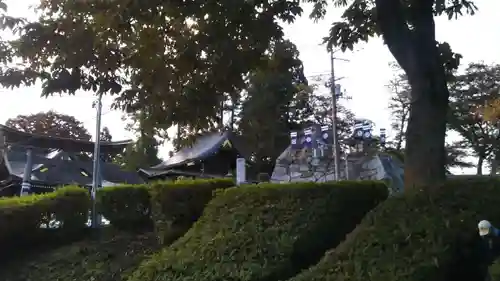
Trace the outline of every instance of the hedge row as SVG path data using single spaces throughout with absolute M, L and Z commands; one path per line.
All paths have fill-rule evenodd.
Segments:
M 168 244 L 187 231 L 202 213 L 205 206 L 212 198 L 215 190 L 234 186 L 233 179 L 211 179 L 207 180 L 185 180 L 173 182 L 160 182 L 149 185 L 127 185 L 105 188 L 98 192 L 99 211 L 116 228 L 124 230 L 141 229 L 154 226 L 160 242 L 164 244 Z
M 490 267 L 489 271 L 491 278 L 491 280 L 489 281 L 500 281 L 500 260 L 496 260 L 494 264 L 491 266 Z
M 132 230 L 152 227 L 153 223 L 151 219 L 150 186 L 144 184 L 140 185 L 123 185 L 103 188 L 97 192 L 98 212 L 103 215 L 111 224 L 115 228 L 123 230 Z
M 194 222 L 196 222 L 202 214 L 206 205 L 213 199 L 215 190 L 228 188 L 234 186 L 234 181 L 231 179 L 213 179 L 209 180 L 185 180 L 165 185 L 160 183 L 152 185 L 151 195 L 152 209 L 152 217 L 159 240 L 160 244 L 169 244 L 190 229 Z
M 491 220 L 495 224 L 500 224 L 500 184 L 498 180 L 471 179 L 453 180 L 442 186 L 410 192 L 401 197 L 391 198 L 372 211 L 343 243 L 329 253 L 315 266 L 290 280 L 293 281 L 334 281 L 341 280 L 364 281 L 400 281 L 485 280 L 481 267 L 481 254 L 478 249 L 477 221 L 484 219 Z
M 90 281 L 120 281 L 125 280 L 129 273 L 144 259 L 159 249 L 156 237 L 153 232 L 141 234 L 111 231 L 104 228 L 98 240 L 94 239 L 85 239 L 76 243 L 33 255 L 10 264 L 4 268 L 0 268 L 0 280 L 5 281 Z
M 143 230 L 155 226 L 158 235 L 161 242 L 169 243 L 184 233 L 201 214 L 205 205 L 211 200 L 213 191 L 219 188 L 226 188 L 234 185 L 231 179 L 215 179 L 213 180 L 194 180 L 156 183 L 151 186 L 145 185 L 127 185 L 105 188 L 98 191 L 98 210 L 111 224 L 114 228 L 122 230 Z M 90 198 L 87 190 L 80 187 L 64 187 L 51 193 L 11 198 L 0 198 L 0 249 L 2 249 L 0 256 L 9 257 L 13 253 L 24 253 L 19 248 L 28 249 L 33 246 L 47 244 L 49 239 L 59 245 L 66 240 L 73 241 L 86 232 L 90 207 Z
M 338 244 L 351 231 L 367 212 L 387 197 L 387 187 L 381 182 L 363 182 L 272 184 L 262 184 L 229 189 L 222 191 L 208 204 L 203 215 L 187 233 L 170 246 L 143 263 L 132 275 L 128 281 L 148 281 L 156 280 L 183 281 L 202 280 L 207 281 L 236 280 L 284 280 L 296 274 L 302 269 L 317 262 L 326 250 Z
M 86 190 L 76 187 L 64 187 L 52 193 L 22 197 L 8 198 L 0 198 L 0 259 L 11 258 L 12 255 L 23 253 L 31 247 L 35 247 L 41 244 L 46 244 L 63 239 L 70 239 L 82 233 L 82 230 L 87 222 L 90 201 Z

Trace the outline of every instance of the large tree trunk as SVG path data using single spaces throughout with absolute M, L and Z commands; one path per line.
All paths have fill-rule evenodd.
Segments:
M 406 136 L 405 165 L 405 190 L 430 185 L 434 186 L 444 181 L 446 172 L 445 166 L 446 162 L 445 141 L 447 111 L 449 94 L 446 83 L 445 71 L 441 61 L 435 35 L 435 27 L 433 13 L 434 0 L 425 0 L 413 1 L 411 12 L 414 16 L 412 20 L 412 28 L 411 31 L 404 16 L 405 12 L 400 0 L 376 0 L 378 18 L 377 20 L 385 42 L 397 61 L 407 74 L 412 90 L 410 111 Z
M 414 77 L 412 83 L 412 96 L 414 97 L 410 111 L 410 116 L 407 129 L 405 157 L 405 187 L 431 185 L 439 183 L 445 180 L 446 153 L 445 148 L 446 119 L 448 103 L 448 92 L 443 74 L 438 73 L 432 69 L 418 69 L 419 77 Z
M 402 148 L 404 138 L 406 133 L 405 130 L 407 120 L 407 114 L 408 113 L 404 112 L 401 119 L 399 130 L 397 137 L 396 150 L 400 151 Z
M 477 168 L 476 175 L 482 175 L 482 169 L 484 161 L 484 156 L 479 156 L 478 159 L 477 164 Z
M 498 168 L 498 158 L 499 160 L 498 154 L 494 154 L 491 161 L 491 165 L 490 176 L 496 176 Z

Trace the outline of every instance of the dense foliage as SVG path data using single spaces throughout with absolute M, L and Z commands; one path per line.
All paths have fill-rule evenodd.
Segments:
M 20 39 L 16 43 L 16 55 L 25 58 L 27 63 L 16 73 L 2 80 L 4 85 L 15 86 L 32 83 L 23 73 L 32 73 L 43 82 L 43 95 L 63 92 L 72 93 L 80 89 L 104 93 L 120 94 L 118 105 L 133 113 L 149 105 L 150 120 L 155 127 L 166 129 L 174 124 L 190 125 L 198 129 L 205 128 L 213 122 L 223 95 L 243 89 L 245 83 L 244 75 L 260 64 L 260 58 L 268 48 L 271 41 L 282 38 L 282 30 L 277 20 L 292 21 L 301 11 L 298 1 L 224 1 L 210 2 L 188 1 L 181 4 L 160 1 L 144 3 L 129 1 L 118 3 L 111 1 L 57 1 L 41 1 L 39 7 L 39 19 L 25 26 Z
M 123 154 L 116 158 L 116 162 L 120 164 L 123 170 L 136 171 L 142 168 L 154 166 L 162 162 L 161 161 L 158 156 L 158 147 L 161 143 L 155 138 L 157 131 L 148 121 L 149 120 L 147 111 L 144 109 L 128 114 L 123 119 L 128 121 L 126 128 L 129 131 L 134 133 L 136 137 L 136 141 L 127 147 Z
M 131 0 L 118 3 L 114 1 L 94 1 L 48 0 L 39 2 L 39 19 L 22 27 L 20 38 L 14 42 L 1 41 L 2 63 L 0 74 L 0 84 L 9 87 L 34 84 L 38 80 L 43 81 L 43 96 L 59 93 L 74 93 L 78 90 L 91 90 L 99 94 L 118 94 L 116 106 L 133 113 L 147 108 L 152 128 L 166 129 L 174 125 L 196 132 L 212 128 L 216 122 L 222 127 L 224 104 L 229 96 L 233 106 L 238 100 L 238 94 L 246 89 L 247 78 L 262 65 L 262 57 L 272 49 L 272 44 L 283 39 L 282 29 L 278 21 L 293 22 L 302 11 L 300 0 L 276 0 L 236 1 L 226 0 L 203 2 L 192 0 L 179 3 L 151 1 L 146 4 Z M 466 14 L 474 14 L 477 8 L 471 0 L 429 0 L 425 1 L 373 0 L 306 0 L 315 4 L 311 16 L 318 19 L 324 16 L 329 2 L 346 8 L 339 21 L 334 23 L 327 39 L 328 48 L 353 49 L 355 44 L 375 36 L 381 36 L 398 63 L 407 75 L 411 89 L 412 103 L 408 117 L 405 177 L 407 186 L 422 186 L 445 181 L 445 139 L 449 93 L 446 83 L 452 70 L 458 67 L 461 56 L 453 53 L 450 46 L 436 41 L 434 16 L 446 15 L 451 18 Z M 23 65 L 10 67 L 14 58 L 22 58 Z M 8 27 L 14 27 L 20 22 L 13 18 Z M 2 1 L 0 8 L 5 11 L 6 7 Z M 2 12 L 1 19 L 10 19 Z
M 463 139 L 463 145 L 471 150 L 477 158 L 477 173 L 481 174 L 484 160 L 492 163 L 497 160 L 500 148 L 498 144 L 500 137 L 498 133 L 498 123 L 494 120 L 490 119 L 486 111 L 484 113 L 484 107 L 499 98 L 496 90 L 500 85 L 500 65 L 489 65 L 482 63 L 470 63 L 464 72 L 457 75 L 450 84 L 450 109 L 449 127 L 460 134 Z M 492 171 L 496 174 L 496 169 L 493 167 Z
M 493 179 L 489 180 L 471 178 L 451 180 L 436 190 L 428 189 L 412 192 L 404 196 L 391 198 L 369 213 L 362 222 L 347 238 L 344 242 L 330 252 L 315 266 L 294 278 L 290 281 L 368 280 L 376 281 L 399 280 L 397 281 L 416 280 L 438 281 L 445 280 L 484 280 L 480 268 L 481 256 L 477 250 L 478 237 L 476 227 L 478 221 L 484 219 L 496 222 L 500 221 L 500 213 L 498 209 L 500 202 L 500 181 Z
M 83 123 L 72 116 L 62 114 L 52 111 L 43 112 L 27 115 L 21 115 L 8 119 L 5 124 L 7 126 L 23 132 L 42 135 L 90 141 L 91 135 L 85 127 Z
M 299 58 L 299 53 L 296 47 L 291 41 L 273 42 L 268 56 L 263 58 L 261 66 L 249 74 L 247 90 L 242 101 L 241 110 L 238 115 L 239 119 L 237 124 L 243 140 L 252 152 L 252 157 L 255 163 L 255 170 L 271 173 L 276 159 L 289 144 L 289 132 L 302 129 L 313 112 L 312 108 L 309 104 L 312 94 L 305 76 L 302 62 Z
M 189 231 L 170 246 L 143 263 L 129 280 L 133 281 L 166 280 L 174 281 L 201 280 L 213 281 L 220 280 L 283 280 L 294 275 L 304 268 L 316 262 L 327 249 L 335 246 L 351 231 L 367 212 L 386 198 L 388 190 L 384 183 L 368 182 L 316 183 L 267 184 L 237 187 L 222 191 L 209 203 L 200 219 Z

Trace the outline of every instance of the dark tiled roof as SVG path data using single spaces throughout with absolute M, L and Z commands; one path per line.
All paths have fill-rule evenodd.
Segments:
M 52 152 L 51 155 L 40 153 L 42 152 L 33 153 L 33 157 L 32 180 L 43 182 L 50 184 L 67 184 L 88 185 L 92 185 L 92 179 L 93 163 L 90 161 L 79 161 L 73 156 L 74 160 L 66 160 L 60 157 L 64 155 L 68 156 L 68 153 L 61 151 L 58 153 Z M 102 180 L 117 184 L 121 183 L 138 184 L 143 183 L 141 177 L 135 172 L 122 171 L 119 166 L 111 163 L 101 163 L 101 168 Z M 4 158 L 8 170 L 11 175 L 19 178 L 23 178 L 26 162 L 26 152 L 19 148 L 12 148 L 6 153 Z M 50 156 L 57 156 L 51 159 Z
M 203 159 L 218 151 L 226 141 L 229 141 L 234 148 L 241 154 L 246 155 L 242 148 L 242 144 L 237 139 L 231 132 L 226 131 L 221 133 L 219 132 L 209 133 L 199 137 L 192 146 L 183 148 L 172 156 L 172 157 L 157 165 L 146 169 L 141 169 L 141 172 L 149 175 L 157 171 L 171 169 L 193 161 Z
M 15 144 L 27 146 L 31 146 L 48 149 L 53 148 L 69 152 L 93 152 L 94 148 L 94 142 L 82 140 L 77 140 L 58 137 L 51 137 L 43 135 L 39 135 L 22 132 L 0 124 L 0 132 L 3 136 L 8 144 Z M 131 144 L 133 140 L 123 140 L 125 141 L 111 142 L 101 142 L 101 153 L 115 153 L 123 151 L 127 145 Z

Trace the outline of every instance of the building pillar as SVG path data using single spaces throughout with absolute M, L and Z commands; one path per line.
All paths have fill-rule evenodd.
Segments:
M 30 185 L 32 171 L 33 161 L 33 157 L 32 148 L 27 148 L 26 153 L 26 162 L 24 171 L 23 176 L 20 194 L 21 196 L 28 195 L 31 189 L 31 183 Z

